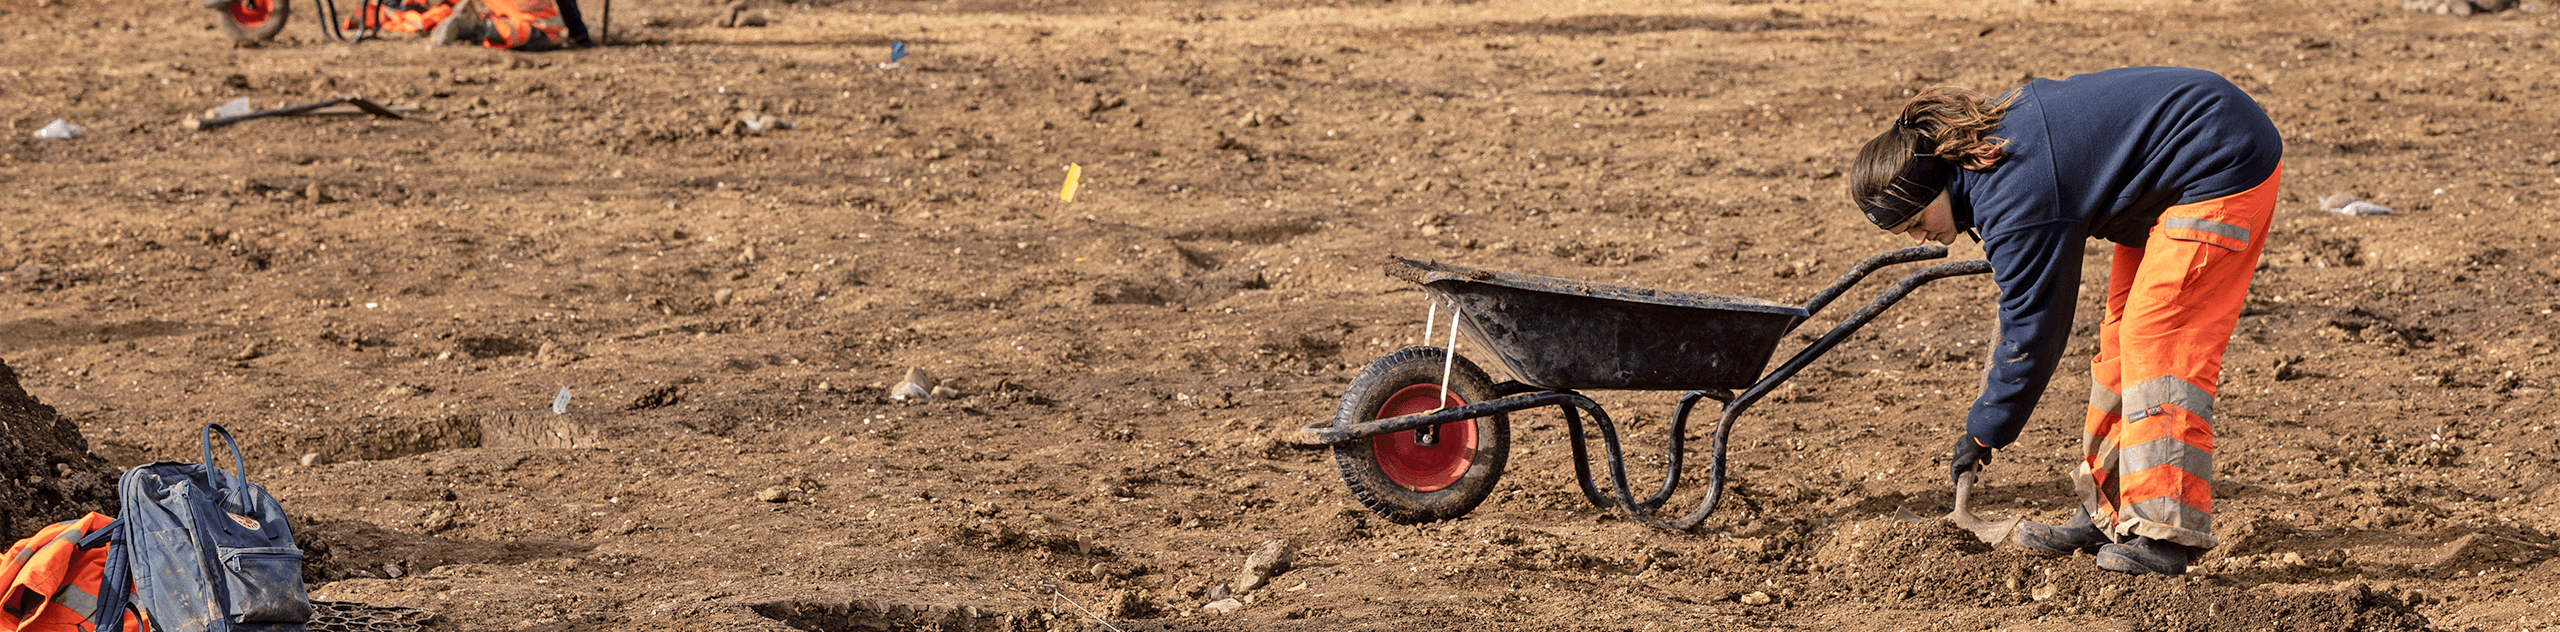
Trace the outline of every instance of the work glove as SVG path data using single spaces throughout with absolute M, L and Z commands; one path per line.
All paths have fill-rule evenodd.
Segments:
M 1969 472 L 1977 472 L 1992 460 L 1994 449 L 1986 446 L 1968 434 L 1961 434 L 1954 443 L 1950 460 L 1950 477 L 1952 483 L 1963 474 Z

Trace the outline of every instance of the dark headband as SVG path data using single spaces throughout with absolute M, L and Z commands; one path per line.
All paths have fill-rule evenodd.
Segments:
M 1891 230 L 1916 216 L 1943 192 L 1951 180 L 1955 166 L 1931 153 L 1915 151 L 1883 189 L 1858 202 L 1861 211 L 1880 229 Z M 1924 135 L 1920 142 L 1928 141 Z

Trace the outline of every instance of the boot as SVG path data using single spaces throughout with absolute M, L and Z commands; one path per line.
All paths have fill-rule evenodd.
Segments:
M 2111 542 L 2101 530 L 2095 527 L 2087 510 L 2082 507 L 2067 521 L 2059 525 L 2050 526 L 2031 521 L 2021 521 L 2013 538 L 2014 542 L 2030 551 L 2056 557 L 2067 557 L 2079 552 L 2094 552 Z
M 598 44 L 592 39 L 581 12 L 577 0 L 555 0 L 555 6 L 560 12 L 566 31 L 565 48 L 581 49 L 594 47 Z
M 2128 542 L 2102 546 L 2096 557 L 2097 565 L 2103 569 L 2134 574 L 2156 573 L 2171 576 L 2181 575 L 2195 558 L 2201 555 L 2204 549 L 2143 537 L 2137 537 Z

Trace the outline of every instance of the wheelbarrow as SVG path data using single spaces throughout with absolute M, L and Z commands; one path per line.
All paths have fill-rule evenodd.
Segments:
M 1883 266 L 1946 258 L 1944 246 L 1925 246 L 1880 253 L 1861 262 L 1799 307 L 1754 299 L 1613 285 L 1391 258 L 1388 274 L 1420 284 L 1434 303 L 1430 322 L 1438 322 L 1438 305 L 1450 305 L 1449 347 L 1412 346 L 1382 356 L 1365 367 L 1344 391 L 1333 420 L 1300 426 L 1287 439 L 1297 444 L 1329 446 L 1348 490 L 1368 509 L 1391 522 L 1409 524 L 1458 518 L 1491 495 L 1508 462 L 1510 413 L 1551 406 L 1561 410 L 1571 442 L 1573 464 L 1582 493 L 1595 507 L 1620 510 L 1637 521 L 1664 529 L 1685 532 L 1716 510 L 1726 483 L 1726 451 L 1734 422 L 1748 408 L 1918 287 L 1935 280 L 1990 272 L 1987 260 L 1942 263 L 1912 272 L 1772 371 L 1761 373 L 1787 333 Z M 1601 406 L 1577 390 L 1684 390 L 1672 419 L 1664 478 L 1652 495 L 1639 499 L 1631 489 L 1617 428 Z M 1654 515 L 1680 486 L 1689 412 L 1704 398 L 1722 405 L 1709 452 L 1708 488 L 1699 508 L 1668 520 Z M 1494 384 L 1478 365 L 1453 350 L 1460 329 L 1517 379 Z M 1582 417 L 1586 413 L 1598 430 L 1614 495 L 1595 485 Z

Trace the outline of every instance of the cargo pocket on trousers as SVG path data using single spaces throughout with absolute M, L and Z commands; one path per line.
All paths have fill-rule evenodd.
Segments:
M 228 548 L 219 549 L 230 607 L 229 616 L 234 623 L 272 623 L 305 622 L 310 618 L 311 608 L 301 574 L 302 552 L 296 547 Z

